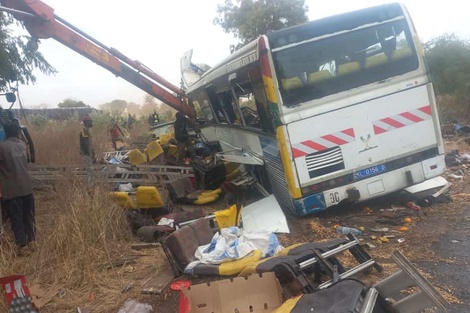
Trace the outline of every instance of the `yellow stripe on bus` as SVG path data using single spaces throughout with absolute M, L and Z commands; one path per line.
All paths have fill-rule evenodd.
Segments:
M 263 80 L 265 87 L 265 89 L 268 100 L 269 101 L 273 103 L 277 103 L 277 96 L 275 90 L 273 79 L 274 78 L 264 75 L 263 76 Z
M 281 127 L 277 127 L 276 137 L 279 147 L 281 159 L 283 166 L 287 183 L 288 188 L 292 198 L 296 199 L 301 197 L 301 190 L 296 185 L 291 161 L 287 145 L 283 126 L 279 126 Z

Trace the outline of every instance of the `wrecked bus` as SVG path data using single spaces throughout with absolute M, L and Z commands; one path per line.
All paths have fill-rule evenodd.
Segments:
M 207 121 L 201 132 L 209 140 L 219 141 L 223 150 L 228 154 L 238 151 L 245 157 L 247 166 L 267 190 L 275 195 L 279 203 L 291 214 L 303 216 L 346 202 L 357 202 L 391 193 L 440 175 L 445 170 L 444 152 L 433 88 L 425 63 L 423 49 L 408 12 L 402 4 L 392 3 L 329 17 L 266 34 L 235 52 L 226 59 L 194 79 L 194 75 L 186 75 L 186 95 Z

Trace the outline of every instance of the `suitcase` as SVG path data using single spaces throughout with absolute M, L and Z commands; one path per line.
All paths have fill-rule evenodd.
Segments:
M 336 283 L 325 289 L 309 294 L 305 294 L 293 299 L 286 301 L 281 308 L 285 306 L 285 311 L 278 309 L 282 312 L 298 313 L 311 312 L 334 313 L 360 313 L 363 307 L 365 298 L 369 289 L 367 286 L 358 280 L 352 279 L 345 279 Z M 383 298 L 378 297 L 372 313 L 386 313 L 393 312 L 392 307 Z

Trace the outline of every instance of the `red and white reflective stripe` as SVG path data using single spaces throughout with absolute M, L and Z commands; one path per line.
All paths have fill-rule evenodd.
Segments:
M 373 122 L 374 134 L 380 134 L 396 129 L 424 121 L 424 120 L 431 119 L 432 115 L 431 106 L 429 105 L 410 111 L 401 113 L 397 115 L 381 119 Z
M 313 153 L 325 150 L 329 148 L 346 144 L 355 141 L 355 134 L 353 128 L 349 128 L 335 133 L 329 134 L 313 139 L 294 144 L 292 146 L 292 151 L 294 158 L 298 158 Z

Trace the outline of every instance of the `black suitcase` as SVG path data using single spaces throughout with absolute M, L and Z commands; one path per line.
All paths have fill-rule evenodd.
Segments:
M 364 299 L 369 288 L 360 281 L 353 279 L 344 279 L 325 289 L 309 294 L 305 294 L 298 298 L 297 302 L 290 312 L 293 313 L 317 312 L 326 313 L 359 313 L 364 303 Z M 379 296 L 372 312 L 375 313 L 386 313 L 393 312 L 393 310 L 385 300 Z

